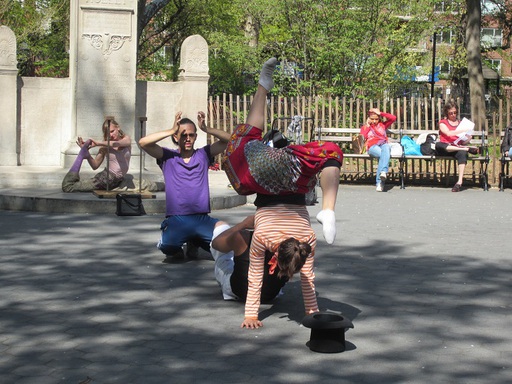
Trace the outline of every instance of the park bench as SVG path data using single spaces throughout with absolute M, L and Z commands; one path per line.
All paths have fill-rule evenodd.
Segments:
M 356 167 L 357 173 L 361 173 L 361 167 L 364 175 L 369 175 L 373 174 L 373 161 L 377 160 L 366 153 L 355 153 L 352 147 L 353 141 L 353 137 L 359 134 L 360 129 L 356 128 L 325 128 L 321 127 L 317 129 L 317 136 L 318 140 L 336 142 L 344 151 L 344 166 L 350 166 L 344 168 L 351 168 Z M 398 169 L 398 174 L 400 181 L 401 188 L 405 188 L 404 180 L 406 176 L 402 173 L 404 169 L 401 165 Z M 403 153 L 398 155 L 392 153 L 391 158 L 397 160 L 400 164 L 403 159 Z M 344 177 L 350 176 L 346 172 Z
M 509 177 L 510 161 L 511 163 L 512 159 L 510 156 L 505 156 L 505 155 L 501 150 L 501 144 L 506 134 L 506 129 L 502 131 L 501 130 L 499 137 L 499 141 L 498 145 L 500 146 L 500 161 L 501 167 L 499 175 L 499 191 L 504 191 L 504 186 L 505 182 Z
M 445 175 L 445 182 L 448 187 L 451 177 L 457 175 L 457 166 L 455 158 L 448 156 L 428 155 L 408 155 L 402 150 L 402 155 L 392 155 L 391 158 L 397 160 L 398 164 L 398 174 L 400 182 L 400 188 L 404 190 L 406 180 L 421 177 L 427 177 L 436 179 L 442 175 Z M 367 154 L 354 153 L 352 146 L 353 136 L 359 134 L 360 129 L 356 128 L 327 128 L 321 127 L 317 129 L 317 135 L 320 140 L 337 142 L 344 150 L 344 156 L 347 161 L 353 161 L 357 162 L 357 172 L 361 173 L 360 166 L 364 175 L 374 175 L 374 170 L 373 161 L 376 160 Z M 484 190 L 488 190 L 488 176 L 487 172 L 488 166 L 490 160 L 487 139 L 485 131 L 479 131 L 474 133 L 470 144 L 481 148 L 481 153 L 477 155 L 468 155 L 468 163 L 472 163 L 472 171 L 471 176 L 475 182 L 477 178 Z M 407 135 L 415 141 L 421 134 L 430 133 L 439 133 L 436 131 L 406 129 L 394 130 L 389 130 L 395 137 L 391 136 L 401 143 L 403 137 Z M 443 166 L 444 172 L 438 168 Z M 478 167 L 478 171 L 474 170 Z

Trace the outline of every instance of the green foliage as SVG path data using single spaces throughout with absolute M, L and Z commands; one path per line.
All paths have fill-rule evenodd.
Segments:
M 161 7 L 160 11 L 155 14 L 148 14 L 148 10 L 144 13 L 139 14 L 139 22 L 145 26 L 139 37 L 138 44 L 138 79 L 176 81 L 179 73 L 178 68 L 181 44 L 188 36 L 198 34 L 208 39 L 209 35 L 216 34 L 218 30 L 223 30 L 226 36 L 234 35 L 233 21 L 238 19 L 229 5 L 225 5 L 223 0 L 210 0 L 206 2 L 201 0 L 168 0 L 157 2 Z M 167 46 L 167 53 L 163 54 L 163 48 Z M 146 4 L 146 0 L 137 0 L 141 3 Z
M 12 0 L 0 4 L 0 24 L 7 25 L 16 34 L 17 43 L 19 76 L 40 76 L 63 77 L 68 76 L 69 58 L 68 54 L 69 46 L 69 2 L 56 0 L 27 0 L 23 2 Z
M 267 21 L 273 24 L 262 29 L 260 43 L 264 46 L 261 51 L 275 54 L 303 67 L 303 81 L 291 78 L 281 80 L 281 91 L 285 94 L 317 94 L 322 93 L 356 97 L 361 94 L 378 95 L 391 84 L 403 81 L 397 78 L 396 66 L 413 61 L 406 48 L 417 43 L 431 25 L 425 18 L 425 10 L 409 8 L 408 12 L 416 12 L 417 17 L 408 22 L 399 19 L 390 7 L 390 1 L 359 0 L 351 3 L 327 0 L 283 0 L 276 3 L 274 17 Z M 403 6 L 398 3 L 392 2 L 397 10 L 401 11 Z
M 255 50 L 243 43 L 237 44 L 233 44 L 233 40 L 229 41 L 222 36 L 211 35 L 210 38 L 216 42 L 210 49 L 209 63 L 210 69 L 210 78 L 209 85 L 211 95 L 217 95 L 226 92 L 237 94 L 247 94 L 251 93 L 255 90 L 256 78 L 259 71 L 256 70 L 259 64 L 259 60 L 257 60 Z
M 168 2 L 143 31 L 139 44 L 139 75 L 145 70 L 153 75 L 166 69 L 153 60 L 149 72 L 147 60 L 166 44 L 174 48 L 173 63 L 178 62 L 180 44 L 186 36 L 197 32 L 205 37 L 210 47 L 210 93 L 214 95 L 225 93 L 247 94 L 253 92 L 256 86 L 261 63 L 272 55 L 280 58 L 282 62 L 275 80 L 275 91 L 285 95 L 329 94 L 354 97 L 362 95 L 379 96 L 391 86 L 397 86 L 404 82 L 405 68 L 417 65 L 420 60 L 417 54 L 411 54 L 406 48 L 415 45 L 431 33 L 432 26 L 430 14 L 433 7 L 429 0 L 422 0 L 412 3 L 401 0 L 358 0 L 354 1 L 316 0 L 255 0 L 250 2 L 235 0 L 229 2 L 192 0 L 187 2 L 175 0 Z M 407 20 L 396 16 L 403 14 L 409 16 Z M 402 68 L 399 75 L 397 67 Z
M 140 80 L 163 81 L 176 81 L 178 74 L 178 67 L 175 65 L 172 53 L 166 54 L 163 50 L 150 56 L 145 60 L 139 63 L 137 70 L 137 79 Z
M 414 66 L 424 66 L 424 75 L 429 73 L 432 57 L 431 52 L 420 44 L 441 28 L 452 28 L 457 41 L 450 49 L 438 46 L 436 63 L 445 63 L 449 59 L 456 78 L 461 78 L 467 66 L 464 32 L 465 2 L 461 0 L 441 3 L 450 6 L 442 17 L 433 10 L 441 4 L 438 0 L 420 0 L 413 2 L 401 0 L 255 0 L 248 2 L 244 0 L 138 0 L 138 41 L 137 78 L 143 80 L 175 81 L 178 77 L 181 44 L 186 37 L 199 33 L 209 44 L 210 94 L 219 95 L 223 93 L 252 94 L 256 87 L 261 63 L 273 55 L 281 61 L 275 80 L 274 92 L 286 96 L 322 94 L 326 95 L 356 97 L 381 97 L 391 90 L 411 87 Z M 68 76 L 69 1 L 55 0 L 0 0 L 0 22 L 12 28 L 17 37 L 20 74 L 26 76 Z M 496 0 L 500 5 L 499 14 L 505 14 L 508 9 L 503 2 Z

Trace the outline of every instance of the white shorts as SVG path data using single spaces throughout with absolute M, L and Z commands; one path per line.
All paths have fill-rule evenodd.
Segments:
M 214 270 L 214 275 L 222 290 L 224 300 L 238 300 L 238 297 L 233 293 L 231 288 L 230 279 L 234 269 L 234 255 L 233 251 L 226 253 L 222 253 L 213 248 L 210 243 L 210 251 L 215 261 Z M 226 230 L 230 228 L 230 225 L 225 224 L 215 227 L 213 232 L 212 241 L 219 235 Z

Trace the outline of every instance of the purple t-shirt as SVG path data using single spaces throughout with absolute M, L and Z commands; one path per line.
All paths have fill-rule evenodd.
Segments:
M 204 214 L 210 213 L 210 198 L 209 191 L 208 172 L 210 160 L 210 146 L 208 145 L 196 150 L 190 159 L 189 163 L 185 163 L 177 150 L 172 150 L 168 148 L 163 148 L 164 153 L 162 158 L 156 161 L 162 170 L 165 182 L 166 200 L 166 216 L 175 215 Z

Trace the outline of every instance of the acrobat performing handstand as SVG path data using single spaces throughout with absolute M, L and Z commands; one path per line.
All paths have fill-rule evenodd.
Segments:
M 312 190 L 316 184 L 316 175 L 321 172 L 320 177 L 320 185 L 322 192 L 322 209 L 315 218 L 323 225 L 323 235 L 328 244 L 333 244 L 336 236 L 336 221 L 334 209 L 336 202 L 339 184 L 340 170 L 343 158 L 343 153 L 337 144 L 330 142 L 317 141 L 299 145 L 289 145 L 283 148 L 274 148 L 265 144 L 262 140 L 267 93 L 273 88 L 273 75 L 277 62 L 277 58 L 272 58 L 264 63 L 261 72 L 258 87 L 253 99 L 245 124 L 240 124 L 232 135 L 223 158 L 223 167 L 234 189 L 241 195 L 248 195 L 256 193 L 263 195 L 277 195 L 304 194 Z

